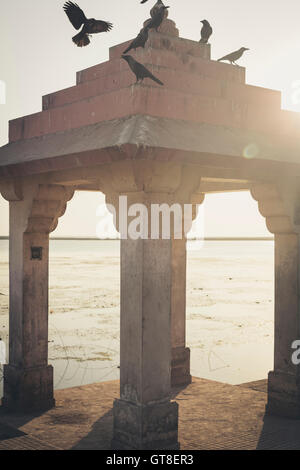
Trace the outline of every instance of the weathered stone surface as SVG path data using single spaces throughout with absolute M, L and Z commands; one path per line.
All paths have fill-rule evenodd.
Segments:
M 282 417 L 294 419 L 300 419 L 300 381 L 298 376 L 292 373 L 282 372 L 279 370 L 275 370 L 274 372 L 270 372 L 268 378 L 268 401 L 266 407 L 266 413 L 270 415 L 280 416 Z
M 52 366 L 45 366 L 30 368 L 19 368 L 12 365 L 4 365 L 4 397 L 2 400 L 2 406 L 7 410 L 16 412 L 21 411 L 27 411 L 25 412 L 47 410 L 55 406 L 55 403 L 53 387 L 53 370 Z
M 180 403 L 179 418 L 179 437 L 181 450 L 198 450 L 235 449 L 243 450 L 268 449 L 300 449 L 300 421 L 265 415 L 265 407 L 267 399 L 267 381 L 263 380 L 258 383 L 236 386 L 193 377 L 192 383 L 186 387 L 174 390 L 172 396 Z M 113 401 L 119 397 L 119 381 L 86 385 L 74 388 L 54 391 L 57 407 L 43 413 L 9 413 L 0 407 L 0 434 L 2 430 L 2 423 L 6 423 L 14 428 L 26 433 L 32 438 L 44 441 L 58 449 L 89 450 L 110 450 L 113 433 Z M 10 438 L 10 449 L 18 449 L 20 445 Z M 37 443 L 37 449 L 41 448 Z
M 53 374 L 52 367 L 48 366 L 48 275 L 49 253 L 49 234 L 56 226 L 59 218 L 65 211 L 67 201 L 71 199 L 73 193 L 72 189 L 56 185 L 48 185 L 38 184 L 35 180 L 22 186 L 22 200 L 16 201 L 13 195 L 10 204 L 10 240 L 9 263 L 10 274 L 9 357 L 9 364 L 4 367 L 4 394 L 3 405 L 10 409 L 47 409 L 54 405 L 53 392 Z
M 138 405 L 120 400 L 115 400 L 113 409 L 114 417 L 114 427 L 112 445 L 112 449 L 128 449 L 132 450 L 145 449 L 155 450 L 164 449 L 179 449 L 178 436 L 178 404 L 174 402 L 155 403 L 146 405 Z
M 172 387 L 187 385 L 191 383 L 192 379 L 190 372 L 190 349 L 185 347 L 178 347 L 176 348 L 172 348 L 171 376 L 171 383 Z

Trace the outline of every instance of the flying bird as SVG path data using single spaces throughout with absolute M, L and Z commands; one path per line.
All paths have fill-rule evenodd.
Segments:
M 142 0 L 140 3 L 142 4 L 147 2 L 149 0 Z
M 236 61 L 241 58 L 245 51 L 250 50 L 250 49 L 243 47 L 238 50 L 231 53 L 217 60 L 220 61 L 227 60 L 232 64 L 239 65 L 235 63 L 237 62 Z
M 155 16 L 158 12 L 160 8 L 165 6 L 162 1 L 163 0 L 157 0 L 156 4 L 153 7 L 150 11 L 150 15 L 153 19 Z
M 79 47 L 87 46 L 90 42 L 89 35 L 97 33 L 110 31 L 113 25 L 110 23 L 105 21 L 97 20 L 93 18 L 87 19 L 82 9 L 76 4 L 70 1 L 68 1 L 64 4 L 63 8 L 69 19 L 74 28 L 78 30 L 83 26 L 80 32 L 72 38 L 73 42 Z
M 149 29 L 154 29 L 157 31 L 159 27 L 164 19 L 166 9 L 170 8 L 168 7 L 170 6 L 164 6 L 164 5 L 159 8 L 154 16 L 150 19 L 146 25 Z
M 122 55 L 122 58 L 127 61 L 128 64 L 134 74 L 135 74 L 136 78 L 136 83 L 137 83 L 144 80 L 144 78 L 149 78 L 157 83 L 161 85 L 165 85 L 157 78 L 143 65 L 138 62 L 132 57 L 129 55 Z
M 208 41 L 213 32 L 213 30 L 210 24 L 207 20 L 203 20 L 200 22 L 204 25 L 203 26 L 201 30 L 201 38 L 199 42 L 202 43 L 206 44 Z

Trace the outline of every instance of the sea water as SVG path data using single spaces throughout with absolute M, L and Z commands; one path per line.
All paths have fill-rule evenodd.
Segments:
M 187 284 L 187 314 L 186 329 L 187 345 L 191 350 L 191 373 L 195 376 L 234 384 L 266 378 L 268 371 L 273 369 L 274 291 L 274 263 L 273 259 L 274 241 L 233 241 L 206 241 L 202 244 L 192 241 L 188 243 Z M 66 388 L 96 382 L 119 379 L 120 268 L 120 242 L 97 240 L 50 240 L 49 292 L 49 363 L 54 366 L 54 378 L 55 388 Z M 0 336 L 6 343 L 8 356 L 8 314 L 9 292 L 8 269 L 8 240 L 0 240 Z

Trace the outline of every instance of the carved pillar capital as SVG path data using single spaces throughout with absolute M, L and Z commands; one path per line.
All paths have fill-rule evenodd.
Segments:
M 4 199 L 8 201 L 18 201 L 22 200 L 23 197 L 22 182 L 18 180 L 11 180 L 3 181 L 4 180 L 0 181 L 0 192 Z
M 292 221 L 289 211 L 284 199 L 284 195 L 276 184 L 259 184 L 252 186 L 250 191 L 252 196 L 258 203 L 259 212 L 266 220 L 266 224 L 269 231 L 274 234 L 279 234 L 294 233 L 295 230 Z
M 65 212 L 67 206 L 67 202 L 72 199 L 74 192 L 73 188 L 54 185 L 38 185 L 37 189 L 32 201 L 31 211 L 28 220 L 28 224 L 26 229 L 26 233 L 51 233 L 57 226 L 59 217 L 61 217 Z
M 162 162 L 154 160 L 126 160 L 121 162 L 116 162 L 105 167 L 100 182 L 100 187 L 106 196 L 106 202 L 110 211 L 116 215 L 115 219 L 116 229 L 120 232 L 120 217 L 127 214 L 127 225 L 134 218 L 139 210 L 138 205 L 143 205 L 139 212 L 147 213 L 147 225 L 151 227 L 152 215 L 158 211 L 169 210 L 173 217 L 181 211 L 185 234 L 190 230 L 192 222 L 197 217 L 197 206 L 203 202 L 204 198 L 200 185 L 201 177 L 195 170 L 193 165 L 188 165 L 171 162 Z

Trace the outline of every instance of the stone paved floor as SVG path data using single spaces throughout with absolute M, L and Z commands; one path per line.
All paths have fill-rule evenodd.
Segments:
M 265 416 L 266 392 L 266 380 L 235 386 L 197 378 L 193 378 L 192 384 L 182 389 L 174 390 L 173 396 L 179 404 L 179 439 L 182 450 L 222 449 L 300 449 L 300 421 Z M 55 391 L 56 408 L 44 413 L 35 415 L 23 414 L 9 414 L 0 408 L 0 450 L 9 449 L 109 449 L 112 435 L 112 401 L 119 396 L 119 383 L 114 381 Z

